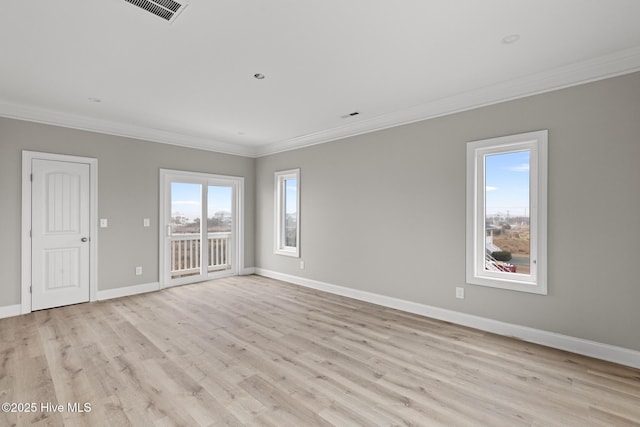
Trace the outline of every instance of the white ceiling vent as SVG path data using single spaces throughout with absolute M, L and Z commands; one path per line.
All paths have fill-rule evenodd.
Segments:
M 179 2 L 172 0 L 124 0 L 145 10 L 172 23 L 188 4 L 188 1 L 183 0 Z

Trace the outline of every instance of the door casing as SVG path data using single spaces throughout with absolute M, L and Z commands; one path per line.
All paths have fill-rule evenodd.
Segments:
M 89 210 L 90 222 L 89 228 L 90 232 L 89 251 L 89 301 L 97 301 L 97 259 L 98 221 L 97 217 L 98 185 L 98 160 L 94 158 L 48 153 L 28 151 L 22 151 L 22 211 L 21 242 L 21 268 L 22 272 L 21 289 L 21 314 L 32 312 L 31 288 L 32 282 L 32 249 L 31 240 L 32 218 L 32 185 L 31 181 L 32 161 L 36 159 L 78 163 L 88 164 L 90 171 L 90 180 L 89 184 L 90 190 Z

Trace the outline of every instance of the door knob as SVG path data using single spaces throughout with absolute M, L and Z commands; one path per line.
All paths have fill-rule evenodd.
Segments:
M 87 237 L 83 237 L 82 239 L 81 237 L 81 242 L 87 242 L 88 240 L 88 238 Z

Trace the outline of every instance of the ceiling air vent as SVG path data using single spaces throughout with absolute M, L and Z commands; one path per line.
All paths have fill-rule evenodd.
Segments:
M 180 3 L 173 0 L 124 0 L 145 10 L 170 22 L 173 22 L 176 18 L 188 4 L 185 0 Z

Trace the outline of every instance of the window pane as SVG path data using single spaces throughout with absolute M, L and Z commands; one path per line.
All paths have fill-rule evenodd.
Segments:
M 275 222 L 274 249 L 276 254 L 295 257 L 300 257 L 300 214 L 299 210 L 300 174 L 300 169 L 292 169 L 284 171 L 278 171 L 274 173 L 275 207 Z
M 185 277 L 200 274 L 200 258 L 202 202 L 201 184 L 171 182 L 171 189 L 171 278 Z
M 485 263 L 485 270 L 510 272 L 530 275 L 530 150 L 485 156 L 485 248 L 486 252 Z
M 232 186 L 221 186 L 209 185 L 207 196 L 207 244 L 208 262 L 207 271 L 211 272 L 231 269 L 231 242 L 232 220 Z
M 232 198 L 232 187 L 228 186 L 208 186 L 208 195 L 207 220 L 208 232 L 231 232 L 232 218 L 231 212 Z
M 284 183 L 285 191 L 284 203 L 285 211 L 284 224 L 285 246 L 292 247 L 297 247 L 297 179 L 286 179 Z
M 201 184 L 171 182 L 171 218 L 172 234 L 183 234 L 200 233 L 202 209 L 201 194 Z

